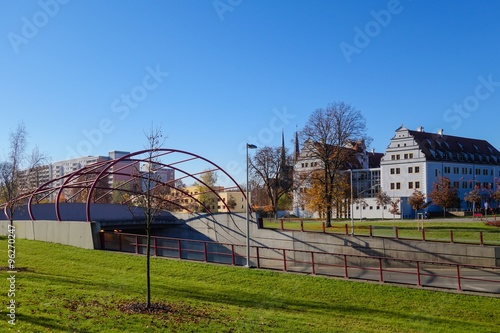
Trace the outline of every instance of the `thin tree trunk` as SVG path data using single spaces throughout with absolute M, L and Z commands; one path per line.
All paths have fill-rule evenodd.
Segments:
M 147 226 L 146 231 L 147 235 L 146 262 L 146 271 L 147 296 L 147 300 L 146 304 L 148 310 L 151 306 L 151 295 L 150 274 L 150 256 L 151 248 L 150 250 L 151 238 L 151 217 L 148 213 L 147 220 Z

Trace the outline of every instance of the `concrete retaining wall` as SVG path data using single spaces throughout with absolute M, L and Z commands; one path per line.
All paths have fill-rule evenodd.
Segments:
M 251 218 L 250 223 L 250 246 L 258 246 L 308 251 L 313 251 L 357 255 L 389 257 L 403 259 L 455 263 L 484 266 L 500 266 L 500 247 L 475 245 L 444 243 L 367 237 L 295 231 L 287 231 L 263 229 L 259 229 L 256 222 Z M 246 244 L 246 222 L 244 216 L 220 214 L 210 218 L 201 216 L 178 216 L 186 222 L 167 229 L 165 236 L 186 238 L 193 237 L 197 239 L 204 238 L 223 243 Z
M 96 237 L 94 236 L 98 230 L 94 230 L 95 226 L 93 223 L 77 221 L 66 221 L 62 222 L 56 221 L 40 221 L 14 221 L 15 232 L 16 238 L 45 241 L 50 242 L 74 246 L 89 249 L 94 249 L 98 243 Z M 5 235 L 7 233 L 9 222 L 7 221 L 0 221 L 0 232 Z

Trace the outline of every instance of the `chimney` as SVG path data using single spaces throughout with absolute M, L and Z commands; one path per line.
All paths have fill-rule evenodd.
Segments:
M 420 132 L 424 132 L 424 127 L 423 126 L 419 126 L 418 128 L 417 126 L 417 131 Z
M 444 132 L 444 129 L 438 129 L 437 133 L 442 137 Z

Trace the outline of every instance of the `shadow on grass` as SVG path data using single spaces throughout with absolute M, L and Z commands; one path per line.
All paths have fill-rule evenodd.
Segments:
M 43 317 L 44 316 L 26 315 L 19 312 L 16 316 L 16 322 L 19 323 L 25 322 L 35 326 L 43 327 L 47 329 L 47 331 L 51 331 L 55 330 L 64 332 L 68 330 L 68 327 L 59 324 L 59 320 Z
M 168 286 L 163 286 L 163 288 L 168 288 L 178 296 L 185 299 L 193 299 L 203 302 L 228 305 L 246 308 L 282 311 L 291 314 L 303 315 L 305 313 L 323 315 L 326 313 L 330 313 L 333 319 L 335 316 L 348 317 L 354 317 L 360 320 L 370 321 L 377 317 L 377 322 L 381 323 L 381 317 L 388 322 L 396 320 L 396 322 L 404 321 L 406 323 L 411 322 L 418 326 L 437 325 L 449 327 L 456 327 L 460 322 L 460 329 L 464 331 L 476 331 L 481 327 L 485 330 L 490 326 L 486 324 L 481 324 L 464 321 L 459 318 L 453 319 L 437 318 L 438 315 L 407 314 L 400 311 L 392 311 L 387 309 L 387 307 L 375 308 L 369 308 L 361 301 L 356 305 L 344 305 L 332 302 L 305 301 L 299 298 L 267 295 L 263 296 L 255 293 L 250 293 L 239 290 L 237 295 L 225 293 L 223 294 L 200 288 L 183 288 Z

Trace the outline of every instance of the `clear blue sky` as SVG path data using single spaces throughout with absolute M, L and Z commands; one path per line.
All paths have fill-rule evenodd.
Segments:
M 8 133 L 22 120 L 29 133 L 30 146 L 36 145 L 55 161 L 81 155 L 106 155 L 111 150 L 137 151 L 145 146 L 144 132 L 153 124 L 160 126 L 167 137 L 165 146 L 199 154 L 228 169 L 238 181 L 244 182 L 245 143 L 275 146 L 280 144 L 282 128 L 290 150 L 295 130 L 302 128 L 313 110 L 336 101 L 351 103 L 365 115 L 373 149 L 382 153 L 400 124 L 412 129 L 423 125 L 428 132 L 443 127 L 445 134 L 485 139 L 500 149 L 500 137 L 497 133 L 500 104 L 500 2 L 492 0 L 474 1 L 327 1 L 201 0 L 197 1 L 149 0 L 142 1 L 50 0 L 28 1 L 0 0 L 0 108 L 1 112 L 0 157 L 8 152 Z

